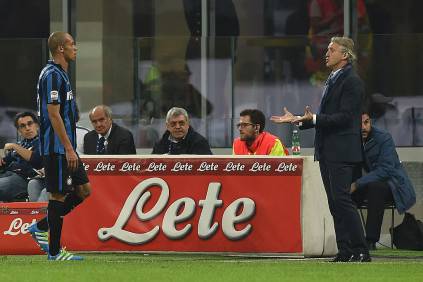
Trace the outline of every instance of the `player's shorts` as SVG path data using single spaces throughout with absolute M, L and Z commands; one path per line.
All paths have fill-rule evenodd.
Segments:
M 81 160 L 78 155 L 78 166 L 76 170 L 72 172 L 70 172 L 67 165 L 67 161 L 65 155 L 59 154 L 51 154 L 49 155 L 43 156 L 43 163 L 45 170 L 45 178 L 47 186 L 47 191 L 51 193 L 58 193 L 65 194 L 70 192 L 73 190 L 73 186 L 85 184 L 89 182 L 86 172 L 84 168 Z

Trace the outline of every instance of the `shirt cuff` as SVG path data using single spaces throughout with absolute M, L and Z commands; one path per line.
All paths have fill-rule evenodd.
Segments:
M 313 125 L 316 125 L 316 114 L 313 114 Z
M 303 124 L 303 122 L 299 122 L 298 125 L 300 128 Z M 301 116 L 296 116 L 297 118 L 301 118 Z

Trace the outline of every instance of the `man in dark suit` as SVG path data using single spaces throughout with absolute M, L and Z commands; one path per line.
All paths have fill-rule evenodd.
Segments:
M 331 69 L 331 73 L 325 84 L 323 96 L 317 113 L 313 115 L 311 108 L 307 106 L 304 115 L 300 117 L 295 117 L 285 109 L 285 116 L 274 116 L 270 119 L 276 122 L 292 122 L 299 123 L 300 129 L 315 128 L 315 159 L 319 161 L 321 175 L 326 192 L 330 211 L 333 217 L 337 243 L 338 253 L 333 262 L 340 262 L 354 261 L 359 262 L 367 262 L 371 261 L 359 215 L 350 194 L 351 183 L 360 175 L 363 158 L 361 134 L 361 110 L 364 93 L 364 84 L 354 70 L 352 64 L 355 59 L 355 54 L 353 53 L 354 43 L 351 39 L 344 37 L 332 37 L 326 53 L 326 66 Z
M 110 108 L 104 105 L 100 105 L 93 108 L 90 113 L 89 117 L 94 129 L 86 134 L 84 137 L 84 154 L 99 155 L 103 154 L 114 155 L 136 154 L 136 150 L 132 133 L 128 130 L 118 125 L 112 121 L 112 113 Z

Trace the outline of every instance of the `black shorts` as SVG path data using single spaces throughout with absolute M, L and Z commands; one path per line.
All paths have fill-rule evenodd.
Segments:
M 76 170 L 72 172 L 68 171 L 67 161 L 65 155 L 59 154 L 51 154 L 43 157 L 43 163 L 45 170 L 45 176 L 47 187 L 47 191 L 51 193 L 58 193 L 65 194 L 70 192 L 73 190 L 73 186 L 85 184 L 89 182 L 86 172 L 84 169 L 82 162 L 78 155 L 78 166 Z

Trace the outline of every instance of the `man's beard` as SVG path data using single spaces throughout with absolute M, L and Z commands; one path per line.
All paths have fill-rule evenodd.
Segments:
M 254 136 L 243 136 L 245 137 L 241 137 L 241 140 L 245 142 L 249 145 L 250 145 L 255 141 L 256 137 Z
M 369 136 L 369 133 L 371 132 L 367 132 L 363 131 L 361 133 L 363 142 L 365 142 Z

